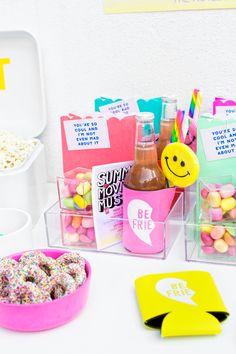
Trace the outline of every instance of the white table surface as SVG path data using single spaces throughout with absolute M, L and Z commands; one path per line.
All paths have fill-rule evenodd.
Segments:
M 81 252 L 84 257 L 88 259 L 92 267 L 92 275 L 90 292 L 87 304 L 83 311 L 71 322 L 61 327 L 47 331 L 36 333 L 18 333 L 0 328 L 0 338 L 1 348 L 7 350 L 7 353 L 55 353 L 104 354 L 133 353 L 137 354 L 146 353 L 202 354 L 208 353 L 221 354 L 225 351 L 229 354 L 236 353 L 236 267 L 230 266 L 211 265 L 202 263 L 184 262 L 184 248 L 183 238 L 179 237 L 169 255 L 167 260 L 144 259 L 134 257 L 91 252 Z M 152 273 L 160 273 L 194 269 L 199 270 L 206 270 L 211 273 L 230 313 L 230 317 L 222 324 L 222 333 L 216 336 L 200 337 L 191 337 L 166 339 L 160 338 L 160 332 L 146 329 L 143 325 L 137 305 L 134 289 L 134 280 L 139 276 Z M 34 247 L 41 248 L 47 246 L 44 220 L 42 216 L 33 231 Z M 49 206 L 55 202 L 57 197 L 55 184 L 49 184 Z

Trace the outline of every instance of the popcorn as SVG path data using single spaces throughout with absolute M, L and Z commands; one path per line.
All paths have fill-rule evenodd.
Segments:
M 26 140 L 17 136 L 13 133 L 6 131 L 0 130 L 0 171 L 8 170 L 19 167 L 25 162 L 39 143 L 39 139 L 30 139 Z

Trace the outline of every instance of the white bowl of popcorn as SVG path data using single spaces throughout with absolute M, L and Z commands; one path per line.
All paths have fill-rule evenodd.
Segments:
M 0 130 L 0 171 L 7 171 L 19 168 L 27 161 L 34 151 L 40 142 L 39 139 L 33 138 L 29 139 L 25 139 L 18 136 L 11 132 Z

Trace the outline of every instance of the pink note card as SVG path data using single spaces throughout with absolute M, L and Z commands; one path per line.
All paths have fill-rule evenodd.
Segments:
M 225 98 L 216 97 L 213 103 L 213 115 L 217 114 L 225 117 L 230 117 L 228 116 L 234 115 L 235 117 L 236 111 L 236 101 L 232 100 L 224 99 Z
M 61 116 L 61 123 L 62 150 L 63 158 L 63 165 L 64 173 L 75 168 L 80 167 L 91 169 L 94 166 L 98 165 L 126 161 L 134 160 L 135 129 L 136 127 L 136 120 L 134 115 L 121 118 L 123 119 L 112 117 L 106 119 L 101 116 L 90 116 L 83 117 L 70 114 L 67 116 Z

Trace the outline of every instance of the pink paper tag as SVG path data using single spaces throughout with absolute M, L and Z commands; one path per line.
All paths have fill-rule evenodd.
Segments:
M 109 143 L 109 147 L 106 140 L 106 146 L 103 145 L 103 140 L 100 138 L 100 148 L 94 145 L 87 149 L 85 144 L 85 149 L 72 149 L 75 142 L 75 136 L 73 135 L 71 143 L 73 145 L 68 144 L 68 135 L 66 135 L 66 130 L 65 126 L 70 122 L 69 124 L 73 124 L 73 122 L 81 119 L 81 117 L 69 114 L 70 115 L 61 117 L 62 153 L 63 151 L 63 165 L 64 173 L 79 167 L 90 169 L 94 166 L 99 165 L 113 163 L 123 161 L 129 161 L 134 159 L 135 132 L 136 126 L 136 121 L 135 116 L 127 116 L 121 119 L 112 117 L 106 119 L 106 123 L 108 131 Z M 97 117 L 96 120 L 92 117 L 87 117 L 85 120 L 93 122 L 104 118 Z

